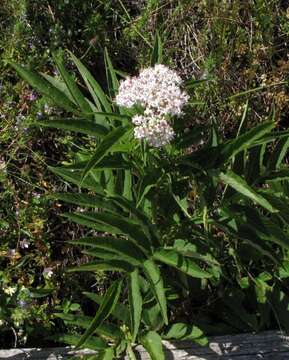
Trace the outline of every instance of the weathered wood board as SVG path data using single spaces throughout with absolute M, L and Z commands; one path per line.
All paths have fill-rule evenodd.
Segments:
M 255 359 L 272 360 L 289 360 L 289 337 L 277 332 L 266 332 L 255 335 L 251 334 L 246 334 L 227 336 L 220 336 L 210 338 L 209 346 L 203 347 L 199 346 L 187 341 L 181 342 L 163 342 L 167 360 L 215 360 L 219 359 L 230 360 L 251 360 Z M 68 359 L 77 354 L 89 354 L 89 351 L 84 351 L 76 352 L 72 349 L 68 347 L 66 348 L 36 349 L 20 349 L 0 350 L 0 359 L 23 360 L 27 359 L 36 360 L 55 360 Z M 138 360 L 146 360 L 150 358 L 144 349 L 140 346 L 136 347 Z

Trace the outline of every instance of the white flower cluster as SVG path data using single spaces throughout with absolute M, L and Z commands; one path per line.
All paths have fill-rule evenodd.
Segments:
M 163 117 L 159 115 L 149 116 L 137 115 L 133 117 L 132 121 L 135 126 L 134 130 L 134 134 L 135 138 L 140 139 L 146 139 L 151 146 L 156 147 L 160 147 L 165 145 L 169 143 L 173 139 L 175 134 L 173 129 L 167 121 Z
M 138 77 L 130 77 L 120 83 L 119 93 L 116 97 L 116 104 L 129 108 L 136 104 L 141 105 L 145 110 L 143 115 L 137 115 L 133 117 L 133 122 L 136 127 L 134 133 L 136 138 L 141 139 L 146 139 L 151 146 L 157 147 L 166 145 L 173 139 L 174 135 L 173 129 L 164 116 L 170 115 L 173 116 L 180 116 L 182 113 L 182 109 L 189 99 L 188 95 L 180 88 L 182 80 L 176 72 L 161 64 L 157 64 L 152 68 L 147 68 L 141 71 Z

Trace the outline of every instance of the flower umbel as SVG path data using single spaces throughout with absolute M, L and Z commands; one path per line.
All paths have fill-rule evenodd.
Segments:
M 119 93 L 116 97 L 116 104 L 129 108 L 135 105 L 141 105 L 144 109 L 144 115 L 136 115 L 133 119 L 133 123 L 136 127 L 134 133 L 135 137 L 139 139 L 146 139 L 151 146 L 157 147 L 166 145 L 174 138 L 174 131 L 167 119 L 168 116 L 181 116 L 183 107 L 188 101 L 189 97 L 186 92 L 181 89 L 182 80 L 176 72 L 161 64 L 158 64 L 153 67 L 142 70 L 138 77 L 130 77 L 120 83 Z
M 136 125 L 134 130 L 134 134 L 135 138 L 140 139 L 146 139 L 151 146 L 156 147 L 160 147 L 165 145 L 169 143 L 173 139 L 175 134 L 173 129 L 169 123 L 161 116 L 147 116 L 137 115 L 133 117 L 132 122 Z

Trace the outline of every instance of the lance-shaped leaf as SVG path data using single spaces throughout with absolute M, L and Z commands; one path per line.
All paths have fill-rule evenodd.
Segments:
M 102 350 L 98 352 L 97 356 L 92 356 L 94 357 L 87 359 L 90 360 L 113 360 L 115 357 L 114 348 L 110 347 L 108 349 Z
M 65 213 L 61 215 L 66 218 L 75 223 L 89 227 L 89 228 L 97 230 L 103 232 L 109 232 L 113 234 L 120 234 L 120 231 L 116 230 L 115 228 L 109 227 L 107 225 L 97 222 L 88 215 L 87 215 L 83 213 Z
M 257 126 L 245 133 L 239 136 L 235 139 L 230 141 L 226 144 L 225 144 L 221 150 L 221 154 L 224 161 L 226 161 L 240 152 L 252 146 L 255 142 L 273 129 L 275 125 L 274 122 L 266 122 Z
M 121 321 L 125 323 L 127 326 L 129 323 L 130 315 L 128 307 L 125 305 L 119 303 L 115 305 L 114 309 L 111 313 L 111 316 L 115 317 L 116 319 Z M 93 293 L 87 292 L 83 292 L 83 294 L 96 303 L 100 305 L 101 304 L 103 300 L 103 296 Z
M 119 142 L 122 137 L 127 133 L 128 129 L 128 127 L 119 127 L 107 134 L 97 148 L 93 156 L 89 162 L 88 163 L 83 173 L 82 178 L 84 179 L 91 169 L 93 169 L 98 164 L 117 142 Z
M 63 313 L 55 313 L 54 316 L 61 319 L 66 323 L 68 324 L 77 326 L 85 329 L 88 328 L 93 319 L 93 317 L 82 315 L 76 314 L 78 315 Z M 124 336 L 123 332 L 119 329 L 119 327 L 111 323 L 102 323 L 95 331 L 97 334 L 104 337 L 115 341 L 120 339 Z
M 140 265 L 143 260 L 147 259 L 145 255 L 139 247 L 130 241 L 119 238 L 107 237 L 88 237 L 77 240 L 72 241 L 69 243 L 73 244 L 92 247 L 97 249 L 97 248 L 109 251 L 115 253 L 119 258 L 130 262 L 134 265 Z
M 114 259 L 110 260 L 113 256 L 113 254 L 110 258 L 108 254 L 107 255 L 107 260 L 103 260 L 96 261 L 76 267 L 68 269 L 67 272 L 86 272 L 86 271 L 90 272 L 111 271 L 130 272 L 134 270 L 134 267 L 127 263 L 127 262 L 120 260 L 116 260 Z M 103 249 L 102 252 L 104 253 Z
M 95 222 L 95 229 L 97 229 L 98 224 L 106 227 L 105 232 L 110 232 L 113 234 L 123 234 L 127 236 L 139 247 L 146 253 L 150 253 L 151 244 L 150 244 L 149 240 L 141 229 L 138 223 L 134 222 L 132 219 L 126 218 L 116 214 L 111 213 L 107 213 L 83 212 L 84 213 L 65 214 L 66 217 L 73 219 L 74 216 L 76 220 L 75 214 L 79 219 L 84 219 L 90 222 Z
M 222 181 L 227 185 L 228 185 L 244 196 L 249 198 L 267 210 L 272 213 L 277 212 L 278 212 L 269 202 L 269 201 L 265 199 L 262 195 L 258 194 L 253 188 L 251 188 L 245 180 L 233 172 L 232 171 L 228 171 L 225 173 L 221 173 L 219 176 L 221 180 Z
M 37 121 L 36 125 L 37 125 L 49 128 L 54 128 L 58 129 L 71 131 L 89 135 L 96 137 L 103 137 L 107 135 L 108 131 L 105 127 L 98 124 L 92 122 L 88 122 L 87 119 L 75 118 L 69 118 L 65 119 L 56 119 Z
M 165 339 L 184 340 L 193 340 L 204 337 L 204 334 L 202 330 L 196 326 L 183 323 L 176 323 L 171 325 L 167 331 L 163 334 L 163 338 Z
M 100 196 L 87 194 L 83 193 L 55 193 L 50 195 L 49 194 L 49 198 L 60 200 L 68 203 L 77 205 L 83 207 L 97 208 L 104 209 L 112 211 L 117 211 L 117 208 L 109 201 L 104 197 Z
M 93 333 L 103 322 L 106 318 L 110 315 L 118 301 L 120 294 L 122 285 L 122 281 L 115 281 L 110 287 L 107 292 L 93 320 L 88 328 L 82 336 L 77 344 L 77 347 L 80 347 Z
M 114 69 L 108 53 L 107 48 L 105 48 L 104 55 L 105 65 L 107 81 L 110 95 L 112 99 L 115 97 L 119 86 L 119 83 L 117 78 L 116 73 Z
M 128 161 L 124 160 L 121 154 L 115 153 L 104 157 L 97 165 L 98 166 L 92 170 L 98 171 L 97 170 L 101 171 L 104 169 L 131 169 L 131 165 Z M 78 161 L 75 163 L 65 166 L 65 169 L 74 171 L 77 170 L 84 170 L 87 164 L 87 159 L 88 161 L 89 157 L 85 156 L 83 161 Z
M 138 269 L 136 269 L 131 273 L 129 274 L 128 279 L 129 302 L 130 310 L 131 321 L 132 337 L 132 342 L 134 343 L 136 339 L 138 332 L 140 324 L 141 319 L 142 307 L 142 297 L 140 289 L 139 278 L 139 274 Z
M 161 311 L 165 324 L 168 324 L 167 307 L 166 297 L 164 287 L 163 281 L 159 267 L 156 265 L 154 261 L 149 259 L 150 260 L 146 260 L 143 264 L 143 268 L 146 276 L 148 280 L 151 285 L 154 295 L 159 304 Z
M 92 350 L 101 351 L 107 348 L 108 345 L 106 343 L 103 339 L 95 337 L 91 337 L 91 338 L 86 340 L 82 345 L 81 347 L 90 349 Z M 66 334 L 56 334 L 50 337 L 50 338 L 59 342 L 65 343 L 69 345 L 76 346 L 79 340 L 80 335 Z
M 154 45 L 151 57 L 151 66 L 153 66 L 157 64 L 161 64 L 162 63 L 163 51 L 163 46 L 162 41 L 160 37 L 158 30 L 155 35 L 155 38 Z
M 101 87 L 89 71 L 83 64 L 80 60 L 75 57 L 70 51 L 69 53 L 70 55 L 77 68 L 83 79 L 96 105 L 99 110 L 103 109 L 107 112 L 111 112 L 112 110 L 111 106 L 104 92 Z
M 281 181 L 284 180 L 289 180 L 289 170 L 288 168 L 286 169 L 282 169 L 278 171 L 273 171 L 261 177 L 259 180 L 271 182 Z
M 77 104 L 71 95 L 66 85 L 63 81 L 58 78 L 45 73 L 41 73 L 41 76 L 45 78 L 49 83 L 67 96 L 67 98 L 77 106 Z
M 188 258 L 187 258 L 180 254 L 176 251 L 172 250 L 168 250 L 162 249 L 162 250 L 155 252 L 153 256 L 155 260 L 156 260 L 160 261 L 177 269 L 185 273 L 190 276 L 197 278 L 208 278 L 212 277 L 212 275 L 206 271 L 202 270 L 195 262 Z
M 35 72 L 30 70 L 26 68 L 12 63 L 13 68 L 17 71 L 18 74 L 36 90 L 51 100 L 55 104 L 70 112 L 76 113 L 77 109 L 73 102 L 71 102 L 67 96 L 62 92 L 42 77 Z
M 80 187 L 88 189 L 98 193 L 103 193 L 103 187 L 98 183 L 95 180 L 92 176 L 87 176 L 83 181 L 82 179 L 82 175 L 80 171 L 75 171 L 72 169 L 68 169 L 65 167 L 53 167 L 49 166 L 48 169 L 54 173 L 70 183 L 77 185 Z
M 77 86 L 76 82 L 72 77 L 66 70 L 64 66 L 63 61 L 62 55 L 63 54 L 59 53 L 53 56 L 54 60 L 62 78 L 75 102 L 76 102 L 83 113 L 90 113 L 91 110 L 89 105 L 84 96 Z
M 148 352 L 152 360 L 165 360 L 165 357 L 162 344 L 162 340 L 160 336 L 157 332 L 153 331 L 149 331 L 139 339 L 141 343 L 145 348 Z
M 267 170 L 275 170 L 279 168 L 287 152 L 289 145 L 289 135 L 286 139 L 286 137 L 279 140 L 275 147 L 273 152 L 272 153 L 268 162 Z
M 123 197 L 116 195 L 108 197 L 112 200 L 113 203 L 122 208 L 123 210 L 127 211 L 137 219 L 140 223 L 145 233 L 151 240 L 154 245 L 158 246 L 159 242 L 158 237 L 154 229 L 147 216 L 141 210 L 137 208 L 135 203 Z

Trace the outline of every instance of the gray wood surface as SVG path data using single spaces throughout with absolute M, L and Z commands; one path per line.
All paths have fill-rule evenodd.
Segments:
M 274 360 L 289 360 L 289 337 L 277 332 L 265 332 L 256 335 L 250 334 L 244 334 L 238 335 L 213 337 L 209 339 L 209 345 L 205 347 L 201 347 L 191 342 L 186 341 L 180 342 L 163 342 L 167 360 L 215 360 L 219 359 L 230 360 L 251 360 L 255 359 Z M 68 347 L 66 348 L 36 349 L 20 349 L 0 350 L 0 359 L 23 360 L 27 359 L 36 360 L 53 360 L 68 359 L 75 355 L 88 354 L 93 353 L 88 351 L 82 351 L 76 352 L 72 349 Z M 146 360 L 150 358 L 144 349 L 140 346 L 136 347 L 138 360 Z

